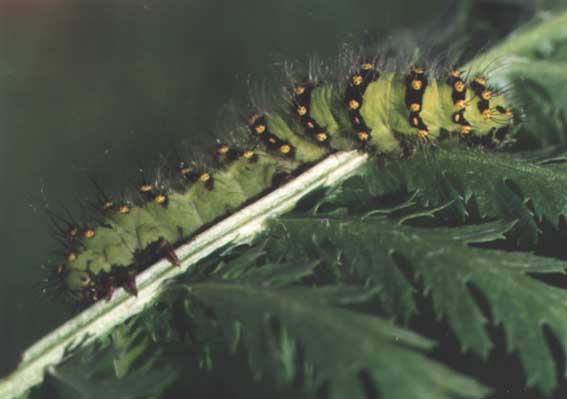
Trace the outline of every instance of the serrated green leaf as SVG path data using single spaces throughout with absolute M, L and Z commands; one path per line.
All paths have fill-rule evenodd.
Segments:
M 311 217 L 283 218 L 275 229 L 274 252 L 281 253 L 277 241 L 284 239 L 293 244 L 293 252 L 298 256 L 319 257 L 323 252 L 326 260 L 334 257 L 328 253 L 330 247 L 341 254 L 341 263 L 335 266 L 346 270 L 345 274 L 350 274 L 350 267 L 359 278 L 372 278 L 374 284 L 380 288 L 380 298 L 387 303 L 395 297 L 395 303 L 400 303 L 400 287 L 405 286 L 406 299 L 410 294 L 411 288 L 400 270 L 409 265 L 415 277 L 423 280 L 425 293 L 431 294 L 437 314 L 445 316 L 464 348 L 486 357 L 492 348 L 492 343 L 485 329 L 486 318 L 469 289 L 471 284 L 485 296 L 490 306 L 494 324 L 502 324 L 506 333 L 509 351 L 517 351 L 526 370 L 529 385 L 536 385 L 548 393 L 556 386 L 555 363 L 545 340 L 542 324 L 546 323 L 557 337 L 566 337 L 567 292 L 544 284 L 528 276 L 527 273 L 541 273 L 564 272 L 565 262 L 519 252 L 509 252 L 472 247 L 466 243 L 478 243 L 500 238 L 509 227 L 492 224 L 459 228 L 418 228 L 399 225 L 398 221 L 380 217 L 362 218 L 319 215 Z M 414 311 L 411 307 L 401 311 L 401 319 Z M 567 342 L 562 342 L 562 348 L 567 353 Z M 390 312 L 397 307 L 385 306 Z M 320 246 L 321 241 L 331 245 Z M 397 290 L 387 290 L 394 285 Z
M 137 368 L 131 369 L 131 362 L 125 365 L 128 370 L 116 365 L 138 357 L 149 348 L 147 343 L 142 342 L 132 346 L 133 341 L 139 339 L 146 340 L 148 336 L 141 336 L 140 331 L 124 338 L 131 344 L 126 346 L 123 342 L 116 342 L 112 343 L 108 340 L 88 347 L 76 352 L 73 356 L 56 367 L 49 370 L 44 387 L 52 387 L 44 392 L 41 388 L 31 394 L 31 398 L 38 398 L 51 397 L 55 394 L 57 398 L 97 399 L 101 397 L 131 399 L 158 399 L 163 390 L 174 381 L 177 375 L 177 371 L 169 365 L 163 364 L 157 366 L 152 362 L 138 364 Z
M 517 221 L 514 231 L 517 238 L 522 244 L 533 246 L 538 241 L 539 228 L 538 224 L 545 219 L 556 225 L 561 215 L 567 214 L 567 174 L 561 173 L 543 165 L 533 163 L 512 155 L 497 153 L 487 154 L 475 149 L 465 149 L 447 144 L 429 153 L 419 155 L 407 160 L 385 161 L 379 165 L 368 165 L 367 172 L 370 178 L 353 183 L 364 185 L 354 191 L 349 187 L 346 194 L 331 194 L 327 201 L 335 205 L 345 202 L 352 203 L 352 207 L 373 207 L 380 197 L 391 196 L 397 193 L 414 193 L 423 206 L 439 206 L 451 203 L 443 214 L 443 218 L 450 224 L 458 224 L 475 217 L 471 213 L 478 213 L 475 220 L 496 219 L 511 221 Z
M 464 397 L 483 397 L 486 392 L 481 386 L 452 372 L 415 351 L 430 348 L 432 343 L 414 334 L 396 327 L 375 317 L 368 316 L 329 306 L 330 302 L 337 302 L 344 293 L 352 300 L 352 287 L 336 288 L 331 291 L 323 289 L 296 288 L 292 290 L 267 288 L 226 282 L 192 284 L 188 286 L 188 294 L 213 309 L 217 318 L 227 331 L 238 333 L 258 370 L 268 370 L 270 361 L 267 357 L 281 355 L 281 346 L 273 342 L 285 337 L 288 359 L 295 355 L 288 353 L 296 348 L 289 345 L 289 337 L 298 341 L 306 361 L 315 367 L 315 388 L 324 382 L 330 383 L 330 392 L 333 398 L 348 398 L 366 397 L 359 373 L 366 371 L 384 399 L 414 397 L 443 399 L 458 394 Z M 281 324 L 281 331 L 276 335 L 272 330 L 272 319 Z

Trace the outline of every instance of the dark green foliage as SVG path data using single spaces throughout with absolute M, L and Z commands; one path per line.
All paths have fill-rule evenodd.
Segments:
M 352 189 L 356 191 L 359 207 L 371 207 L 374 197 L 390 196 L 396 193 L 414 194 L 413 201 L 425 206 L 436 206 L 446 205 L 440 214 L 445 223 L 452 225 L 491 219 L 517 222 L 513 229 L 515 237 L 523 247 L 532 247 L 537 244 L 539 227 L 545 220 L 557 226 L 560 216 L 567 214 L 567 175 L 546 164 L 546 159 L 538 159 L 538 162 L 528 162 L 521 156 L 514 156 L 503 153 L 494 153 L 448 144 L 432 152 L 421 154 L 404 162 L 394 161 L 384 161 L 379 168 L 370 165 L 368 173 L 372 175 L 369 181 L 365 179 L 351 181 Z M 350 201 L 338 194 L 338 201 Z
M 277 367 L 284 381 L 305 378 L 307 390 L 326 382 L 331 397 L 363 397 L 366 391 L 380 391 L 385 398 L 410 397 L 422 394 L 438 398 L 450 397 L 450 393 L 465 392 L 467 397 L 478 397 L 483 391 L 478 385 L 457 376 L 413 351 L 431 349 L 431 342 L 398 328 L 376 317 L 371 317 L 341 308 L 366 303 L 374 297 L 375 290 L 346 285 L 315 288 L 307 281 L 314 276 L 305 276 L 307 271 L 312 272 L 320 265 L 315 261 L 298 268 L 296 262 L 279 262 L 279 267 L 271 263 L 256 265 L 248 259 L 239 259 L 221 267 L 226 267 L 232 281 L 206 282 L 187 285 L 189 297 L 197 299 L 213 310 L 229 339 L 236 345 L 242 342 L 249 352 L 252 367 L 258 376 Z M 283 284 L 292 277 L 307 278 L 302 287 L 286 288 Z M 239 278 L 232 274 L 240 268 L 247 271 Z M 271 255 L 269 250 L 261 256 Z M 364 378 L 369 380 L 362 384 Z
M 537 385 L 547 392 L 553 389 L 556 379 L 554 361 L 547 346 L 542 329 L 544 322 L 558 338 L 566 336 L 565 314 L 567 310 L 567 292 L 544 284 L 525 275 L 529 273 L 564 273 L 564 262 L 519 252 L 507 252 L 470 246 L 501 239 L 511 226 L 496 224 L 473 225 L 462 227 L 419 228 L 400 226 L 398 220 L 390 220 L 382 216 L 371 216 L 355 219 L 350 215 L 336 216 L 323 214 L 310 218 L 284 218 L 276 231 L 283 235 L 276 242 L 281 243 L 286 237 L 287 247 L 282 253 L 291 252 L 299 258 L 325 258 L 335 269 L 339 280 L 356 280 L 363 284 L 377 287 L 384 311 L 403 320 L 414 312 L 416 305 L 411 299 L 413 289 L 402 272 L 406 272 L 414 283 L 420 282 L 420 289 L 424 295 L 431 295 L 435 312 L 440 317 L 446 317 L 450 326 L 462 344 L 463 350 L 470 350 L 486 358 L 493 347 L 484 326 L 487 320 L 474 294 L 478 292 L 488 302 L 490 323 L 503 325 L 506 333 L 508 351 L 518 351 L 527 371 L 529 385 Z M 563 351 L 567 350 L 567 343 L 563 342 Z
M 72 357 L 47 374 L 46 382 L 43 387 L 34 390 L 31 397 L 80 398 L 84 399 L 105 397 L 112 398 L 157 398 L 166 386 L 171 384 L 176 378 L 178 373 L 174 368 L 159 361 L 164 349 L 153 344 L 150 336 L 144 335 L 147 331 L 136 327 L 136 321 L 115 329 L 109 337 L 81 352 L 79 356 Z

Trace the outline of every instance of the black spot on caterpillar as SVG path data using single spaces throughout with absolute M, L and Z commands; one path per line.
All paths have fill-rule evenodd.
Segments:
M 211 224 L 233 212 L 333 151 L 360 149 L 380 156 L 401 157 L 409 155 L 408 145 L 430 144 L 450 134 L 465 138 L 472 137 L 488 140 L 496 129 L 507 126 L 512 118 L 512 113 L 501 93 L 490 87 L 483 76 L 466 77 L 465 73 L 455 68 L 437 68 L 429 72 L 425 67 L 414 65 L 402 70 L 392 70 L 373 59 L 358 60 L 340 82 L 330 82 L 299 79 L 290 90 L 288 107 L 282 112 L 265 112 L 257 110 L 243 119 L 239 134 L 251 136 L 256 143 L 243 147 L 221 141 L 213 153 L 215 167 L 198 167 L 185 161 L 172 170 L 166 184 L 159 178 L 143 178 L 136 188 L 136 195 L 128 198 L 112 198 L 99 189 L 100 201 L 96 206 L 99 216 L 97 223 L 82 226 L 55 216 L 54 221 L 65 247 L 65 257 L 53 271 L 52 280 L 64 291 L 82 303 L 91 303 L 102 298 L 110 298 L 116 287 L 123 287 L 136 294 L 135 275 L 159 258 L 167 258 L 174 265 L 179 263 L 174 249 Z

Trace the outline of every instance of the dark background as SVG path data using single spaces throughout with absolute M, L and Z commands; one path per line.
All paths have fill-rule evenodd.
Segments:
M 0 0 L 0 255 L 0 375 L 17 362 L 18 353 L 71 316 L 68 307 L 50 302 L 41 292 L 39 283 L 44 274 L 40 265 L 57 259 L 58 247 L 42 207 L 45 202 L 58 209 L 65 207 L 80 219 L 83 201 L 93 191 L 88 176 L 93 175 L 106 187 L 115 187 L 133 182 L 139 168 L 148 165 L 170 151 L 172 143 L 186 138 L 198 148 L 215 141 L 215 122 L 223 105 L 231 100 L 244 104 L 251 80 L 268 80 L 275 64 L 284 60 L 305 61 L 315 54 L 324 58 L 334 56 L 342 42 L 356 43 L 366 38 L 386 38 L 389 32 L 402 28 L 414 29 L 434 20 L 441 32 L 451 21 L 441 18 L 454 2 L 446 0 L 125 0 Z

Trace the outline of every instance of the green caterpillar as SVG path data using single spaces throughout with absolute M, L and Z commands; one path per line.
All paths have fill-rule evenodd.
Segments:
M 102 216 L 97 227 L 79 227 L 67 222 L 61 230 L 66 246 L 67 258 L 52 271 L 60 289 L 82 303 L 91 303 L 103 298 L 110 298 L 116 287 L 123 287 L 136 294 L 135 275 L 158 258 L 166 257 L 174 264 L 179 264 L 173 248 L 187 241 L 199 231 L 232 212 L 334 151 L 358 149 L 372 152 L 378 156 L 401 157 L 410 155 L 418 144 L 432 143 L 451 133 L 473 142 L 490 143 L 496 129 L 509 125 L 513 115 L 501 94 L 489 87 L 483 77 L 465 78 L 462 70 L 446 68 L 445 76 L 428 76 L 424 68 L 414 66 L 406 73 L 382 70 L 372 62 L 358 62 L 343 82 L 329 84 L 304 81 L 292 88 L 290 112 L 253 114 L 240 129 L 242 134 L 251 134 L 259 144 L 240 149 L 222 142 L 215 150 L 215 159 L 217 166 L 214 171 L 191 167 L 185 163 L 179 164 L 171 181 L 166 185 L 157 181 L 145 181 L 138 187 L 139 201 L 115 200 L 103 194 L 99 211 Z

